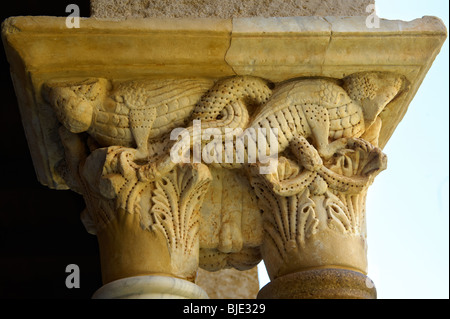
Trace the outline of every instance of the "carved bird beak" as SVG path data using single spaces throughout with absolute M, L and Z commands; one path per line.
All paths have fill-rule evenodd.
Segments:
M 374 148 L 374 149 L 370 151 L 368 155 L 368 159 L 366 164 L 362 170 L 361 173 L 363 176 L 376 175 L 387 168 L 387 156 L 378 148 Z

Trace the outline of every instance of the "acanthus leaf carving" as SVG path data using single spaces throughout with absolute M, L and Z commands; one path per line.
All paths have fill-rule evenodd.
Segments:
M 174 268 L 179 269 L 196 269 L 198 265 L 199 239 L 198 235 L 199 231 L 200 207 L 211 180 L 211 176 L 207 167 L 202 164 L 197 164 L 191 170 L 186 167 L 178 167 L 171 172 L 155 182 L 155 189 L 153 190 L 152 199 L 153 204 L 150 209 L 149 228 L 153 231 L 159 231 L 163 233 L 165 237 L 172 257 L 171 262 Z M 192 257 L 197 255 L 197 259 Z
M 313 267 L 322 267 L 329 265 L 352 268 L 364 272 L 366 267 L 361 257 L 365 251 L 365 199 L 367 190 L 376 175 L 386 168 L 386 157 L 380 149 L 361 139 L 349 139 L 347 148 L 339 150 L 331 159 L 325 160 L 313 171 L 288 158 L 280 157 L 277 172 L 271 175 L 260 175 L 257 166 L 252 167 L 251 182 L 259 199 L 260 204 L 264 211 L 263 220 L 265 235 L 262 246 L 263 258 L 270 261 L 269 271 L 271 278 Z M 347 249 L 362 250 L 358 257 L 348 253 Z M 332 238 L 340 240 L 340 246 L 335 247 Z M 320 247 L 320 255 L 312 252 Z M 318 258 L 321 254 L 327 257 Z
M 90 79 L 85 81 L 46 84 L 45 95 L 66 130 L 87 137 L 86 141 L 72 145 L 66 144 L 66 163 L 72 173 L 78 165 L 70 159 L 71 149 L 84 147 L 85 173 L 81 179 L 67 174 L 67 181 L 79 192 L 89 188 L 87 202 L 95 203 L 101 198 L 105 203 L 93 209 L 101 212 L 93 224 L 101 225 L 111 218 L 109 211 L 116 209 L 140 214 L 142 228 L 163 234 L 172 255 L 187 257 L 173 258 L 178 267 L 189 264 L 186 252 L 200 249 L 195 238 L 199 230 L 192 213 L 198 211 L 211 178 L 206 164 L 217 169 L 237 169 L 248 174 L 262 212 L 255 220 L 261 220 L 265 233 L 261 248 L 278 259 L 273 269 L 274 277 L 297 268 L 319 266 L 329 262 L 303 256 L 312 246 L 322 242 L 329 232 L 364 246 L 364 204 L 366 191 L 376 175 L 386 168 L 386 157 L 376 145 L 382 124 L 380 114 L 389 102 L 401 94 L 407 85 L 402 76 L 380 72 L 365 72 L 350 75 L 342 79 L 300 78 L 274 84 L 267 80 L 249 76 L 236 76 L 213 81 L 206 79 L 139 80 L 115 82 L 104 79 Z M 220 243 L 207 243 L 201 254 L 203 267 L 213 270 L 229 266 L 244 268 L 258 260 L 257 245 L 246 246 L 239 233 L 243 211 L 233 210 L 221 218 Z M 275 160 L 275 170 L 263 174 L 260 169 L 268 164 L 263 160 L 266 155 Z M 183 130 L 188 139 L 173 140 L 170 134 L 176 128 Z M 181 158 L 194 163 L 187 166 L 173 161 L 172 154 L 181 151 Z M 364 270 L 364 263 L 353 266 L 351 260 L 342 265 Z M 227 130 L 234 130 L 232 140 L 227 135 Z M 204 158 L 203 148 L 207 148 L 208 158 Z M 261 141 L 262 149 L 253 150 Z M 226 145 L 231 146 L 231 153 L 226 152 Z M 201 155 L 197 165 L 195 155 Z
M 67 162 L 72 163 L 73 172 L 78 184 L 75 188 L 84 196 L 87 208 L 82 217 L 88 231 L 95 234 L 108 233 L 117 219 L 124 220 L 123 215 L 134 215 L 139 224 L 125 226 L 128 232 L 133 233 L 146 232 L 159 235 L 146 239 L 151 240 L 163 239 L 170 259 L 170 263 L 165 270 L 170 274 L 182 278 L 193 280 L 198 266 L 199 242 L 198 234 L 199 230 L 200 206 L 211 180 L 211 176 L 207 167 L 203 164 L 178 166 L 162 178 L 155 181 L 147 182 L 139 180 L 138 173 L 140 165 L 135 160 L 136 149 L 117 146 L 96 149 L 88 156 L 73 152 L 75 143 L 82 144 L 78 135 L 63 129 L 64 140 L 68 157 Z M 136 242 L 136 248 L 143 243 Z

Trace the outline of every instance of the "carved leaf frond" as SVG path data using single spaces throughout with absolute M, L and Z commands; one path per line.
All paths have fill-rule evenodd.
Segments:
M 199 213 L 199 209 L 204 196 L 209 186 L 211 178 L 209 171 L 204 165 L 195 168 L 189 166 L 181 167 L 177 167 L 161 179 L 155 182 L 155 188 L 153 192 L 152 199 L 153 205 L 150 212 L 155 223 L 151 228 L 163 230 L 170 249 L 172 251 L 184 252 L 188 256 L 198 241 Z

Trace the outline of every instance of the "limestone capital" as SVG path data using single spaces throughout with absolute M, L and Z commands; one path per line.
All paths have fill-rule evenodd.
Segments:
M 59 189 L 71 189 L 83 195 L 87 206 L 81 217 L 88 231 L 98 236 L 104 284 L 121 287 L 122 280 L 139 276 L 156 276 L 149 281 L 170 284 L 171 280 L 194 281 L 198 267 L 213 271 L 231 267 L 241 270 L 252 268 L 263 258 L 274 284 L 300 279 L 310 283 L 341 270 L 358 286 L 367 270 L 365 200 L 368 189 L 377 175 L 387 167 L 387 158 L 382 150 L 406 110 L 445 38 L 445 31 L 439 20 L 429 17 L 409 22 L 382 21 L 381 28 L 368 30 L 363 17 L 340 18 L 330 17 L 207 19 L 201 22 L 196 19 L 115 21 L 81 20 L 82 28 L 75 30 L 64 28 L 64 19 L 15 17 L 3 23 L 3 36 L 38 177 L 43 184 Z M 52 52 L 54 59 L 42 59 L 42 52 Z M 66 38 L 78 39 L 76 45 Z
M 138 175 L 140 165 L 133 160 L 137 150 L 124 147 L 116 146 L 95 149 L 88 156 L 83 150 L 81 137 L 62 128 L 61 133 L 66 153 L 65 172 L 63 176 L 70 180 L 71 187 L 83 195 L 87 207 L 81 217 L 88 231 L 98 236 L 101 253 L 103 281 L 106 282 L 135 275 L 163 274 L 193 281 L 198 266 L 200 206 L 211 180 L 211 176 L 207 167 L 202 164 L 177 167 L 162 178 L 155 181 L 140 181 Z

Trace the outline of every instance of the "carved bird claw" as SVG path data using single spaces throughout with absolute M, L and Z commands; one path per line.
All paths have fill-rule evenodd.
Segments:
M 308 170 L 315 172 L 319 171 L 323 164 L 322 158 L 320 156 L 316 149 L 310 145 L 309 146 L 309 147 L 305 149 L 305 151 L 302 156 L 300 161 L 301 165 L 307 169 Z
M 309 143 L 305 137 L 299 135 L 292 140 L 290 147 L 294 154 L 297 159 L 302 166 L 308 170 L 315 172 L 319 170 L 323 164 L 322 158 L 320 156 L 317 150 Z

